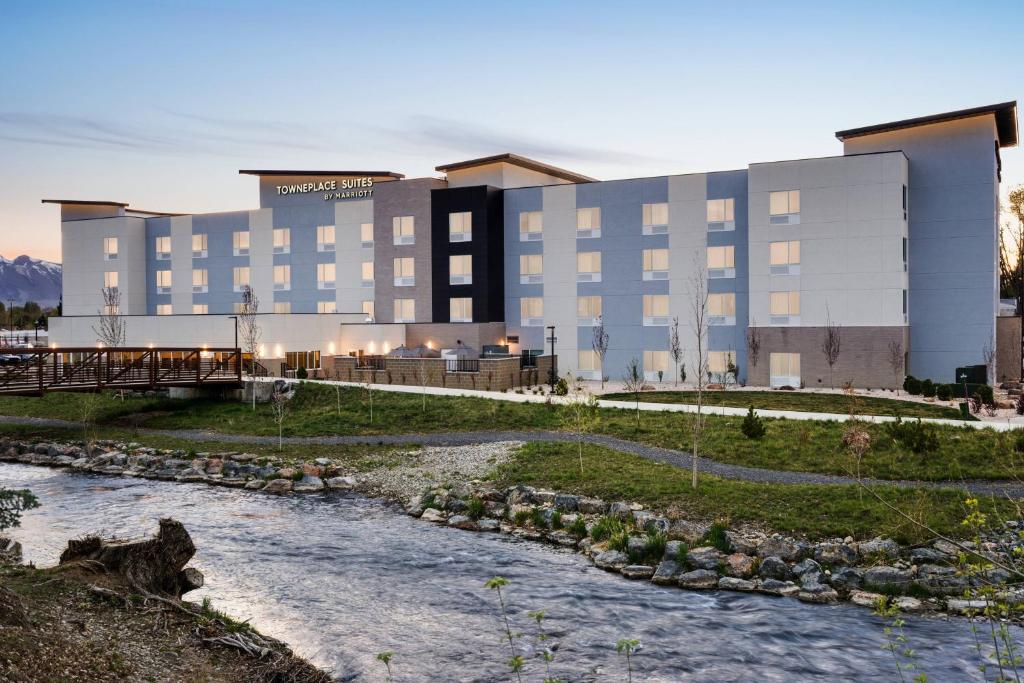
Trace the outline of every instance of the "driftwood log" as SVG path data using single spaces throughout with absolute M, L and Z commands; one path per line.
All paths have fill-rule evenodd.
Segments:
M 106 571 L 121 575 L 128 586 L 144 593 L 179 598 L 185 593 L 203 586 L 203 575 L 197 569 L 184 567 L 195 553 L 195 547 L 189 534 L 181 523 L 172 519 L 162 519 L 157 537 L 143 540 L 106 540 L 93 536 L 70 540 L 60 559 L 60 564 L 85 561 L 98 562 Z

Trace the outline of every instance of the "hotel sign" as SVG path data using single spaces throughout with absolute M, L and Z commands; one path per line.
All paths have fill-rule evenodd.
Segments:
M 374 180 L 370 177 L 361 177 L 336 180 L 320 181 L 276 186 L 276 194 L 280 196 L 300 194 L 321 193 L 324 201 L 360 198 L 368 198 L 372 196 Z

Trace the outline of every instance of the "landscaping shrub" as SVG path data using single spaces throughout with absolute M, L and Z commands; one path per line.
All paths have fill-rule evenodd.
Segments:
M 929 379 L 924 379 L 921 384 L 921 392 L 924 397 L 929 398 L 935 397 L 936 391 L 935 384 Z
M 949 386 L 945 384 L 941 384 L 936 386 L 935 393 L 938 399 L 943 401 L 947 401 L 951 400 L 953 393 Z
M 555 395 L 560 396 L 565 396 L 568 394 L 569 388 L 567 381 L 563 378 L 559 378 L 555 386 L 554 391 Z
M 761 419 L 756 413 L 752 405 L 748 408 L 748 412 L 741 425 L 741 432 L 749 439 L 761 439 L 765 434 L 765 428 Z
M 1020 415 L 1024 415 L 1024 395 L 1021 395 L 1016 399 L 1015 404 L 1015 410 L 1016 414 Z
M 967 383 L 966 386 L 967 397 L 972 397 L 979 396 L 981 403 L 988 405 L 994 404 L 994 393 L 991 386 L 984 384 L 977 384 Z M 963 400 L 965 396 L 965 385 L 961 383 L 951 383 L 946 385 L 950 391 L 951 397 L 955 397 L 959 400 Z
M 906 392 L 911 395 L 920 395 L 922 390 L 922 382 L 912 376 L 907 375 L 903 387 Z
M 919 455 L 925 453 L 937 451 L 939 447 L 939 439 L 934 429 L 920 420 L 905 422 L 897 416 L 895 421 L 886 423 L 885 428 L 887 433 L 893 441 Z
M 296 372 L 296 379 L 307 379 L 308 375 L 306 368 L 300 367 Z

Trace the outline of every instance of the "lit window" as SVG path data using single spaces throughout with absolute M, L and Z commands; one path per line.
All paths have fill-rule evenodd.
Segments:
M 156 315 L 172 315 L 172 304 L 158 304 L 156 307 Z
M 117 289 L 118 287 L 119 275 L 118 271 L 106 271 L 104 274 L 104 288 L 109 289 Z
M 319 252 L 335 251 L 335 226 L 331 225 L 324 225 L 322 226 L 317 226 L 317 248 Z
M 205 233 L 197 233 L 192 235 L 191 244 L 192 242 L 192 254 L 193 258 L 204 258 L 208 256 L 208 235 Z
M 192 285 L 194 293 L 200 293 L 208 291 L 208 269 L 193 269 L 192 274 Z
M 335 264 L 331 263 L 322 263 L 317 265 L 317 277 L 318 289 L 334 289 L 335 285 L 336 269 Z
M 543 255 L 539 254 L 524 254 L 520 256 L 520 280 L 521 284 L 534 284 L 543 282 Z
M 708 369 L 711 373 L 718 374 L 723 374 L 729 372 L 730 368 L 735 366 L 735 351 L 708 351 Z
M 786 385 L 796 387 L 800 384 L 800 353 L 769 353 L 770 375 L 770 382 L 772 386 L 781 386 Z
M 599 372 L 601 369 L 599 358 L 597 354 L 594 350 L 578 350 L 578 370 L 582 372 Z
M 334 301 L 317 301 L 317 313 L 323 314 L 336 313 L 337 309 L 336 302 Z
M 105 260 L 116 260 L 118 257 L 118 237 L 106 237 L 103 244 L 104 248 L 104 254 Z
M 360 233 L 362 246 L 367 247 L 372 247 L 374 243 L 374 228 L 373 223 L 362 223 L 360 226 Z
M 244 287 L 250 285 L 250 269 L 247 265 L 243 267 L 233 267 L 233 289 L 237 292 L 242 291 Z
M 713 293 L 708 295 L 708 314 L 712 316 L 716 316 L 735 317 L 735 293 Z
M 274 314 L 291 314 L 291 302 L 274 302 L 273 309 Z
M 526 297 L 520 299 L 521 326 L 542 326 L 544 313 L 543 298 L 539 297 Z
M 795 316 L 800 315 L 800 291 L 785 291 L 783 292 L 770 292 L 770 314 L 773 316 Z
M 463 284 L 472 284 L 472 255 L 453 255 L 449 257 L 450 277 L 450 284 L 454 285 Z
M 800 213 L 800 190 L 789 190 L 787 191 L 778 191 L 770 193 L 770 215 L 776 216 Z
M 667 326 L 669 323 L 668 319 L 669 313 L 669 296 L 665 294 L 655 294 L 651 295 L 643 295 L 643 326 Z
M 652 375 L 656 375 L 659 371 L 664 374 L 668 372 L 669 364 L 669 352 L 666 350 L 645 350 L 643 353 L 643 371 Z
M 374 265 L 372 261 L 361 262 L 361 283 L 363 287 L 372 287 L 374 282 Z
M 725 269 L 734 268 L 734 246 L 729 246 L 707 247 L 707 267 L 710 269 Z
M 664 279 L 668 279 L 668 262 L 669 256 L 668 249 L 662 249 L 644 249 L 642 253 L 643 275 L 643 279 L 647 280 Z
M 168 293 L 172 286 L 172 271 L 168 270 L 159 270 L 155 272 L 156 278 L 156 284 L 158 293 Z
M 601 272 L 601 252 L 596 251 L 592 252 L 577 252 L 577 274 L 595 274 L 599 275 Z
M 280 291 L 290 289 L 290 265 L 275 265 L 273 268 L 273 277 L 274 289 Z
M 770 243 L 770 265 L 796 265 L 800 264 L 800 241 L 783 241 Z
M 529 212 L 521 212 L 519 215 L 519 223 L 520 241 L 527 241 L 538 240 L 542 238 L 543 226 L 543 213 L 539 211 L 531 211 Z
M 375 311 L 374 300 L 363 300 L 361 309 L 363 313 L 372 319 L 375 317 L 374 309 Z
M 457 212 L 449 214 L 449 238 L 450 242 L 457 242 L 470 241 L 472 234 L 472 212 Z
M 645 227 L 658 226 L 666 226 L 668 223 L 668 203 L 646 203 L 642 205 L 642 224 Z
M 706 203 L 706 220 L 710 223 L 725 222 L 734 221 L 734 198 L 726 198 L 724 199 L 709 199 Z
M 155 243 L 156 258 L 159 260 L 165 260 L 171 258 L 171 238 L 168 236 L 161 236 L 156 238 Z
M 472 299 L 468 297 L 463 298 L 450 298 L 450 322 L 472 322 Z
M 414 230 L 414 216 L 397 216 L 393 218 L 393 241 L 394 245 L 407 245 L 415 243 Z
M 598 207 L 591 207 L 589 208 L 579 208 L 576 210 L 577 220 L 577 230 L 599 230 L 601 227 L 601 209 Z
M 236 256 L 248 255 L 250 247 L 250 235 L 249 231 L 237 231 L 233 233 L 233 254 Z
M 405 298 L 407 299 L 394 299 L 394 322 L 399 323 L 411 323 L 415 322 L 415 303 L 414 299 Z
M 411 257 L 393 258 L 394 280 L 394 286 L 415 286 L 415 260 Z
M 203 315 L 208 314 L 208 304 L 193 304 L 192 309 L 192 314 Z
M 599 318 L 602 314 L 602 296 L 579 296 L 577 299 L 577 317 L 581 324 L 591 324 Z
M 246 313 L 246 304 L 239 302 L 233 302 L 233 312 L 236 314 L 242 314 Z
M 272 237 L 273 241 L 273 253 L 290 253 L 290 228 L 279 228 L 277 229 L 273 229 L 273 233 Z

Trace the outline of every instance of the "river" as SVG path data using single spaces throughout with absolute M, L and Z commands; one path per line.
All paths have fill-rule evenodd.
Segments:
M 634 659 L 634 681 L 899 681 L 891 654 L 881 648 L 883 623 L 867 610 L 848 605 L 818 606 L 757 594 L 687 591 L 630 581 L 594 568 L 586 559 L 571 552 L 495 534 L 465 532 L 412 519 L 393 506 L 352 493 L 275 497 L 236 489 L 81 474 L 17 464 L 0 464 L 0 486 L 32 489 L 41 502 L 11 534 L 24 544 L 25 559 L 41 566 L 54 565 L 67 539 L 94 531 L 126 537 L 153 534 L 159 517 L 173 517 L 185 523 L 199 548 L 192 564 L 205 573 L 207 586 L 186 596 L 195 601 L 208 596 L 217 608 L 254 624 L 345 681 L 383 681 L 383 666 L 373 657 L 378 651 L 393 650 L 396 681 L 508 681 L 508 655 L 496 594 L 482 585 L 495 574 L 512 582 L 504 591 L 514 628 L 528 645 L 534 632 L 527 610 L 546 610 L 546 629 L 558 634 L 553 672 L 566 681 L 625 681 L 625 661 L 613 647 L 618 638 L 638 638 L 643 646 Z M 905 635 L 931 681 L 982 680 L 968 623 L 940 618 L 908 618 Z M 523 681 L 541 681 L 543 664 L 529 658 Z

